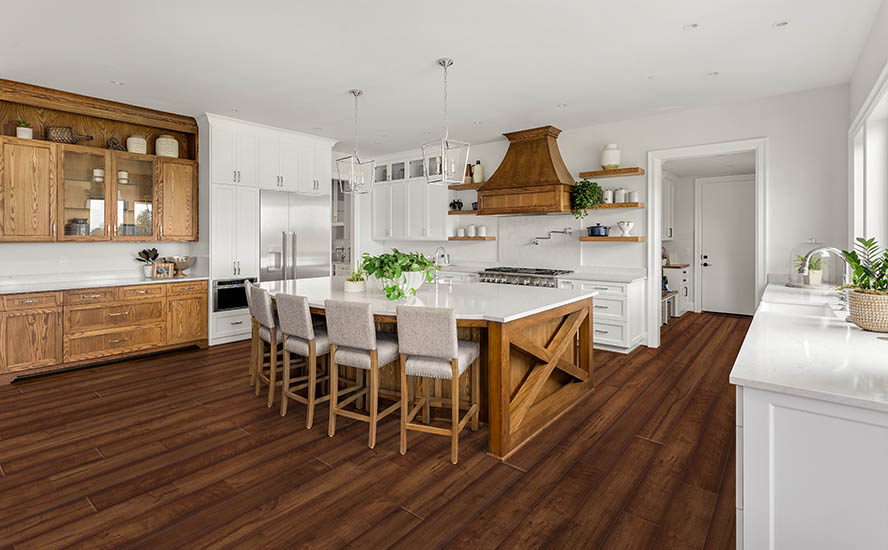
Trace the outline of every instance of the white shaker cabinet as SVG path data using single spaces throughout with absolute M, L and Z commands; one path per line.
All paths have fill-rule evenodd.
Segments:
M 212 186 L 210 199 L 211 205 L 211 275 L 213 279 L 236 277 L 258 277 L 259 189 L 220 184 Z
M 258 134 L 250 128 L 243 128 L 236 125 L 223 123 L 213 123 L 211 131 L 211 178 L 214 183 L 222 183 L 242 185 L 252 187 L 258 186 L 259 154 L 259 141 Z
M 600 292 L 593 299 L 593 347 L 626 354 L 641 345 L 646 335 L 644 324 L 645 291 L 643 278 L 628 282 L 611 282 L 591 280 L 558 278 L 558 288 L 581 290 L 590 290 Z
M 269 131 L 262 137 L 260 157 L 261 188 L 272 189 L 317 195 L 328 195 L 330 190 L 332 155 L 332 144 L 325 141 L 319 142 L 308 137 L 284 132 Z
M 428 185 L 423 178 L 409 178 L 386 183 L 377 183 L 374 187 L 371 205 L 372 227 L 372 239 L 377 240 L 438 241 L 447 241 L 448 189 L 447 185 Z M 407 163 L 393 163 L 397 165 Z
M 212 236 L 210 246 L 211 270 L 211 279 L 235 277 L 235 226 L 233 222 L 235 214 L 234 207 L 236 203 L 236 187 L 232 185 L 220 185 L 212 186 L 210 199 L 211 225 L 210 231 Z
M 372 230 L 371 235 L 373 240 L 386 240 L 391 238 L 391 184 L 385 183 L 376 183 L 371 190 L 371 202 Z
M 391 212 L 390 216 L 391 222 L 391 228 L 390 235 L 392 239 L 403 240 L 409 239 L 408 231 L 409 195 L 410 190 L 407 183 L 391 183 Z
M 679 317 L 689 310 L 691 306 L 690 299 L 690 267 L 663 267 L 663 274 L 667 277 L 669 290 L 679 291 L 675 299 L 675 306 L 673 316 Z
M 429 237 L 429 189 L 431 187 L 423 182 L 413 182 L 408 185 L 408 237 L 412 240 L 423 240 Z

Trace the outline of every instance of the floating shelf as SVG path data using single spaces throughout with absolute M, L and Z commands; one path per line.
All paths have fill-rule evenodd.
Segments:
M 479 189 L 485 183 L 468 183 L 448 185 L 448 189 L 453 190 L 462 191 L 475 190 Z
M 474 215 L 478 214 L 478 210 L 451 210 L 447 213 L 450 215 Z
M 645 208 L 645 203 L 641 202 L 626 202 L 622 203 L 601 204 L 596 208 L 590 210 L 603 209 L 616 209 L 639 208 Z
M 638 167 L 632 167 L 628 168 L 622 168 L 611 170 L 588 171 L 579 173 L 579 178 L 604 178 L 621 177 L 641 175 L 645 175 L 645 169 Z
M 454 237 L 452 236 L 447 238 L 450 241 L 496 241 L 496 236 L 474 237 Z
M 668 264 L 661 267 L 668 269 L 681 269 L 690 267 L 689 264 Z
M 578 239 L 583 242 L 645 242 L 645 237 L 641 236 L 633 236 L 625 237 L 621 236 L 611 237 L 582 236 Z

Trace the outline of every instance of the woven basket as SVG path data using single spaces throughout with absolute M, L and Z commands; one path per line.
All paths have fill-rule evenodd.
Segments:
M 849 292 L 848 296 L 850 313 L 849 320 L 864 330 L 876 332 L 888 332 L 888 295 L 878 295 L 865 293 L 854 290 Z
M 93 136 L 82 135 L 77 132 L 71 127 L 47 126 L 45 129 L 45 136 L 47 141 L 69 144 L 76 144 L 80 141 L 88 140 L 92 140 Z

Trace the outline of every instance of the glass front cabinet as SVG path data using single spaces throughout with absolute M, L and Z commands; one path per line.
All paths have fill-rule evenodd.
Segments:
M 85 241 L 96 241 L 109 240 L 112 234 L 112 216 L 110 187 L 107 180 L 111 171 L 110 156 L 108 152 L 91 148 L 66 145 L 61 147 L 59 175 L 58 198 L 61 228 L 58 234 L 58 240 Z
M 114 220 L 113 229 L 115 240 L 134 241 L 157 240 L 155 216 L 157 197 L 157 161 L 138 154 L 114 154 L 113 196 L 115 201 L 113 216 Z

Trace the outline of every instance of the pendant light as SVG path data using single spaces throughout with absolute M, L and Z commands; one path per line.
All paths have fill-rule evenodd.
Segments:
M 354 148 L 353 155 L 336 160 L 337 170 L 341 192 L 345 194 L 365 194 L 369 193 L 374 182 L 375 160 L 361 161 L 358 152 L 358 98 L 363 94 L 362 90 L 353 89 L 348 92 L 354 96 Z
M 436 61 L 444 69 L 443 120 L 444 132 L 442 138 L 422 145 L 423 160 L 425 169 L 426 180 L 428 184 L 440 184 L 447 185 L 464 183 L 470 143 L 451 139 L 448 132 L 447 107 L 447 84 L 448 68 L 453 65 L 453 60 L 449 58 L 441 58 Z

